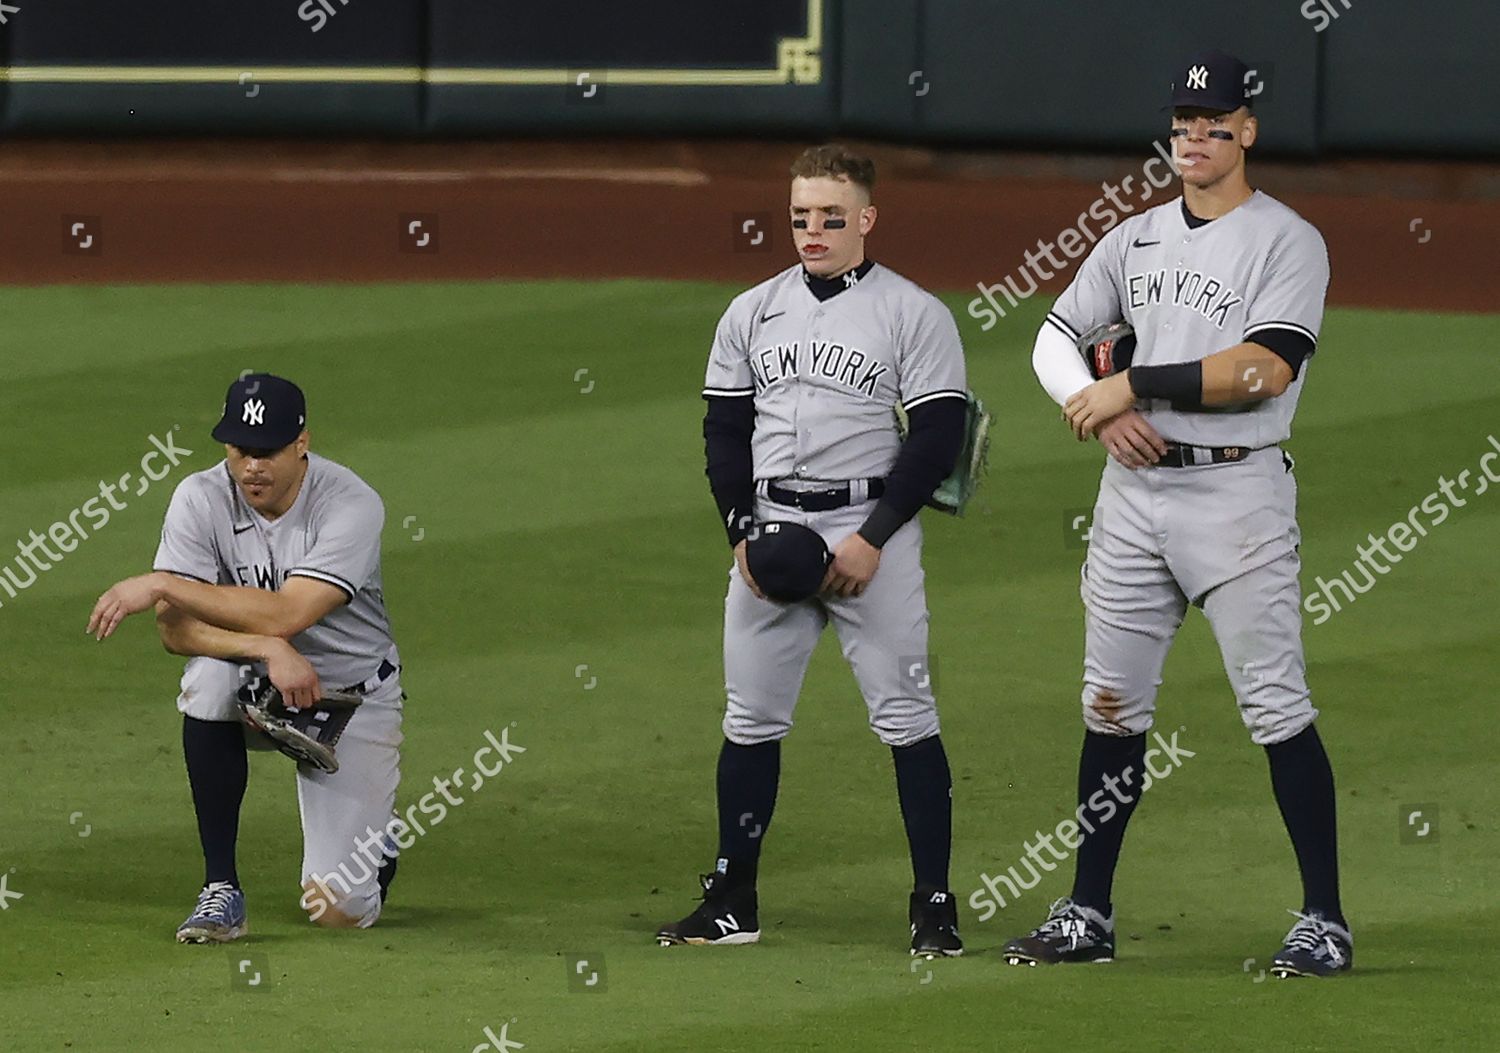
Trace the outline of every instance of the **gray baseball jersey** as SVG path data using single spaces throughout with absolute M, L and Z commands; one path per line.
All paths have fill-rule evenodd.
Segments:
M 1275 444 L 1287 439 L 1307 364 L 1283 395 L 1218 411 L 1177 410 L 1155 400 L 1141 410 L 1165 440 L 1196 446 L 1236 446 L 1251 450 L 1236 461 L 1133 470 L 1105 461 L 1080 584 L 1086 615 L 1083 710 L 1086 727 L 1099 734 L 1136 735 L 1151 729 L 1164 660 L 1190 604 L 1201 606 L 1212 627 L 1245 724 L 1257 744 L 1268 745 L 1294 736 L 1315 719 L 1301 643 L 1296 485 L 1290 460 Z M 1258 191 L 1242 205 L 1207 224 L 1189 229 L 1180 198 L 1127 221 L 1101 240 L 1047 320 L 1071 338 L 1099 322 L 1127 319 L 1139 334 L 1133 366 L 1192 361 L 1255 338 L 1257 331 L 1291 329 L 1317 341 L 1330 271 L 1321 235 L 1291 210 Z
M 951 313 L 933 295 L 879 263 L 842 293 L 822 302 L 807 288 L 799 263 L 734 298 L 719 323 L 708 363 L 704 396 L 755 396 L 756 417 L 752 448 L 755 479 L 844 480 L 885 477 L 901 448 L 893 409 L 899 404 L 907 410 L 937 398 L 966 396 L 966 373 L 960 337 Z
M 1125 221 L 1102 238 L 1047 318 L 1073 341 L 1095 324 L 1127 319 L 1138 333 L 1134 365 L 1158 365 L 1192 361 L 1253 339 L 1258 331 L 1276 328 L 1300 332 L 1317 344 L 1330 268 L 1321 233 L 1290 208 L 1259 191 L 1230 213 L 1194 230 L 1186 225 L 1180 197 Z M 1193 445 L 1259 448 L 1287 440 L 1305 376 L 1306 364 L 1281 396 L 1209 411 L 1179 411 L 1163 400 L 1149 400 L 1141 409 L 1165 440 Z
M 851 481 L 886 477 L 901 447 L 894 410 L 967 395 L 962 343 L 950 311 L 931 294 L 887 268 L 873 263 L 861 279 L 857 270 L 844 275 L 845 288 L 820 302 L 797 264 L 735 298 L 720 321 L 709 358 L 705 396 L 754 396 L 753 471 L 758 482 L 755 521 L 791 520 L 819 532 L 831 550 L 857 530 L 875 507 L 866 487 L 853 483 L 854 504 L 810 513 L 769 499 L 769 481 L 798 491 L 814 481 Z M 824 626 L 832 620 L 866 703 L 872 729 L 887 745 L 906 746 L 937 733 L 939 725 L 928 665 L 928 614 L 921 558 L 922 524 L 913 517 L 884 544 L 879 570 L 861 596 L 844 598 L 824 596 L 793 605 L 756 598 L 733 565 L 725 609 L 724 654 L 727 705 L 722 728 L 727 739 L 742 745 L 782 738 L 789 731 L 807 664 Z
M 246 586 L 275 590 L 289 577 L 302 576 L 333 584 L 349 599 L 289 642 L 311 663 L 326 689 L 340 690 L 370 681 L 384 660 L 399 665 L 382 593 L 379 545 L 385 512 L 379 495 L 350 469 L 309 452 L 306 476 L 291 509 L 275 520 L 266 519 L 247 504 L 223 462 L 185 478 L 172 494 L 153 568 L 213 584 Z M 205 690 L 222 689 L 223 679 L 216 659 L 192 658 L 184 675 L 183 690 L 188 695 L 198 680 Z

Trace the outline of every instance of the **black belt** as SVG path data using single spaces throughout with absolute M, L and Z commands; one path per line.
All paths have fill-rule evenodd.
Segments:
M 383 682 L 399 671 L 400 667 L 392 663 L 387 659 L 383 659 L 374 676 L 359 684 L 344 688 L 342 693 L 349 694 L 367 694 L 373 691 Z
M 826 488 L 804 491 L 792 490 L 773 484 L 768 484 L 767 495 L 770 500 L 779 504 L 798 508 L 805 511 L 824 511 L 845 507 L 852 503 L 852 484 L 845 483 Z M 864 499 L 877 500 L 883 495 L 885 488 L 883 479 L 871 479 L 866 482 L 866 495 Z
M 1255 448 L 1239 446 L 1209 447 L 1168 443 L 1166 453 L 1155 463 L 1155 467 L 1183 467 L 1199 465 L 1241 462 L 1246 459 Z

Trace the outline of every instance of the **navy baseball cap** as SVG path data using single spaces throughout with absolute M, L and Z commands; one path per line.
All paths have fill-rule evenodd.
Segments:
M 767 597 L 781 603 L 801 602 L 817 594 L 822 585 L 832 555 L 822 537 L 814 530 L 794 522 L 774 521 L 759 525 L 747 542 L 746 559 L 751 576 Z
M 291 381 L 271 374 L 259 373 L 243 375 L 232 384 L 227 392 L 222 418 L 210 433 L 216 441 L 248 449 L 279 449 L 293 442 L 305 428 L 305 398 L 299 387 Z
M 1194 55 L 1176 72 L 1171 87 L 1171 99 L 1166 109 L 1185 107 L 1198 108 L 1220 112 L 1230 112 L 1242 106 L 1253 106 L 1253 97 L 1248 83 L 1250 68 L 1240 59 L 1219 50 L 1209 50 Z

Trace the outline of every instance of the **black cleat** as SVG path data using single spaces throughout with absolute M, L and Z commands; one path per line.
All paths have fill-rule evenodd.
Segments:
M 760 937 L 756 893 L 753 887 L 728 888 L 723 874 L 714 873 L 699 876 L 704 891 L 703 902 L 694 912 L 677 922 L 663 925 L 656 935 L 660 946 L 679 944 L 706 945 L 728 945 L 757 943 Z
M 1272 959 L 1270 974 L 1281 979 L 1310 976 L 1321 977 L 1348 971 L 1352 968 L 1353 954 L 1352 934 L 1347 928 L 1326 919 L 1318 912 L 1289 911 L 1299 919 L 1285 938 L 1284 945 Z
M 957 931 L 956 903 L 950 890 L 915 891 L 910 897 L 909 912 L 912 938 L 911 943 L 911 955 L 929 958 L 962 956 L 964 947 Z
M 1067 897 L 1053 903 L 1046 921 L 1026 936 L 1011 940 L 1001 951 L 1005 963 L 1016 966 L 1031 966 L 1072 962 L 1109 962 L 1113 960 L 1115 947 L 1113 917 L 1106 918 L 1096 910 L 1076 903 Z
M 390 886 L 396 875 L 399 859 L 398 855 L 390 855 L 383 858 L 377 870 L 377 881 L 381 903 L 384 904 L 388 896 Z

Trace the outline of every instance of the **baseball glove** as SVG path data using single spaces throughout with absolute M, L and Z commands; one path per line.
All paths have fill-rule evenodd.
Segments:
M 1092 376 L 1097 380 L 1119 373 L 1130 366 L 1136 345 L 1136 337 L 1132 326 L 1126 321 L 1099 324 L 1086 332 L 1078 340 L 1076 346 Z
M 989 434 L 992 417 L 976 394 L 971 391 L 966 393 L 966 414 L 964 442 L 953 472 L 934 490 L 926 505 L 948 514 L 962 516 L 988 468 Z M 898 430 L 903 441 L 907 433 L 907 420 L 899 405 L 897 409 Z
M 334 692 L 324 694 L 317 707 L 308 709 L 292 709 L 285 706 L 281 693 L 265 675 L 248 674 L 236 694 L 243 721 L 250 727 L 266 735 L 278 750 L 302 764 L 307 764 L 327 773 L 337 772 L 339 766 L 335 753 L 337 743 L 361 701 L 360 696 Z

